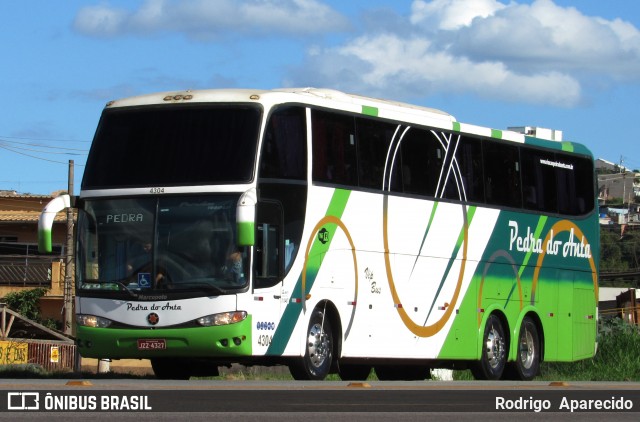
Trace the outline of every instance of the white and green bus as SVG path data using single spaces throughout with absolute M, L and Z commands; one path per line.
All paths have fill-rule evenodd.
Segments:
M 103 359 L 150 359 L 157 377 L 178 379 L 217 373 L 219 367 L 237 363 L 248 365 L 287 365 L 295 379 L 322 380 L 331 372 L 350 380 L 366 379 L 373 367 L 380 380 L 425 380 L 431 368 L 468 368 L 480 379 L 533 379 L 542 361 L 574 361 L 595 355 L 599 237 L 592 155 L 583 145 L 463 124 L 441 111 L 318 88 L 274 90 L 211 90 L 159 93 L 109 102 L 103 111 L 88 159 L 79 196 L 55 198 L 43 211 L 39 227 L 41 249 L 51 247 L 51 215 L 70 205 L 77 208 L 75 275 L 77 345 L 82 356 Z

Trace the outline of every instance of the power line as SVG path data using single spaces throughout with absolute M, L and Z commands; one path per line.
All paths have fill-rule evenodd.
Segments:
M 31 143 L 12 141 L 7 140 L 0 137 L 0 142 L 4 143 L 13 144 L 10 146 L 17 145 L 21 145 L 37 147 L 44 148 L 59 150 L 72 151 L 80 151 L 86 153 L 87 149 L 69 148 L 54 146 L 45 145 L 37 143 Z M 18 146 L 14 148 L 19 148 Z
M 72 140 L 66 139 L 44 138 L 22 137 L 0 135 L 0 138 L 17 139 L 23 140 L 38 141 L 57 142 L 80 143 L 91 143 L 91 141 L 83 140 Z
M 10 152 L 11 152 L 25 156 L 43 161 L 67 165 L 68 163 L 69 162 L 53 160 L 29 154 L 19 151 L 14 150 L 12 147 L 9 147 L 5 145 L 0 145 L 0 149 L 4 149 Z
M 9 146 L 0 141 L 0 146 L 6 147 L 15 150 L 19 150 L 33 152 L 46 154 L 67 155 L 78 156 L 87 154 L 87 152 L 81 152 L 83 153 L 76 152 L 54 151 L 45 151 L 41 150 L 10 145 Z M 84 151 L 82 150 L 75 150 L 78 151 Z M 69 149 L 64 148 L 68 151 Z M 41 146 L 46 148 L 46 146 Z M 50 148 L 52 147 L 47 147 Z

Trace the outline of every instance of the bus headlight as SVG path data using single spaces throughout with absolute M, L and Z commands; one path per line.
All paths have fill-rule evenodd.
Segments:
M 243 321 L 247 316 L 247 311 L 235 311 L 233 312 L 228 312 L 210 315 L 205 316 L 197 319 L 197 323 L 203 326 L 216 326 L 227 325 L 237 323 Z
M 82 326 L 102 328 L 106 328 L 110 326 L 112 322 L 111 320 L 97 316 L 91 315 L 78 314 L 76 317 L 76 321 L 78 325 Z

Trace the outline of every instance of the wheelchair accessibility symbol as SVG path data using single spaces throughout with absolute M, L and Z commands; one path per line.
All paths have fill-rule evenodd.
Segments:
M 149 273 L 138 273 L 138 286 L 141 288 L 150 288 L 151 286 L 151 274 Z

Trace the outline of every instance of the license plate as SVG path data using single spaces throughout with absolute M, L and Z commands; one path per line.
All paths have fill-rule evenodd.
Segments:
M 162 350 L 166 349 L 166 339 L 138 339 L 137 342 L 138 350 Z

